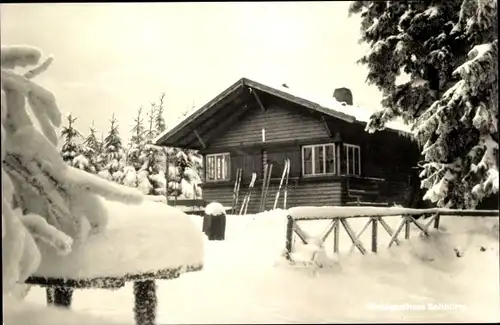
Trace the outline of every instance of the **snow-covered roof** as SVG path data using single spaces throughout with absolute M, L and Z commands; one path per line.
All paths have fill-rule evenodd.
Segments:
M 206 112 L 215 107 L 217 103 L 242 87 L 246 87 L 267 93 L 330 116 L 352 123 L 367 123 L 375 110 L 363 107 L 338 102 L 334 97 L 324 97 L 316 96 L 292 87 L 284 87 L 282 83 L 269 80 L 263 81 L 257 81 L 256 77 L 251 79 L 243 77 L 209 102 L 201 108 L 193 111 L 176 125 L 159 135 L 154 141 L 160 145 L 168 139 L 179 132 Z M 400 135 L 411 136 L 411 132 L 409 127 L 400 121 L 392 121 L 386 124 L 386 128 L 390 130 L 397 131 Z
M 355 105 L 348 105 L 345 103 L 338 102 L 333 96 L 330 97 L 314 95 L 300 89 L 286 85 L 289 87 L 284 87 L 283 84 L 275 81 L 268 80 L 265 82 L 254 81 L 255 79 L 249 79 L 243 78 L 254 83 L 262 84 L 299 99 L 305 100 L 318 105 L 318 110 L 324 109 L 343 114 L 349 117 L 353 118 L 357 121 L 365 123 L 369 121 L 370 117 L 375 111 L 373 108 L 368 108 Z M 388 123 L 387 124 L 387 128 L 408 133 L 411 133 L 410 128 L 401 121 L 393 121 Z

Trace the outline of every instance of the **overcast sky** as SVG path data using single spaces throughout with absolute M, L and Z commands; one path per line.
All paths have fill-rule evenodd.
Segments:
M 130 125 L 139 105 L 149 109 L 150 102 L 156 100 L 162 92 L 166 93 L 167 124 L 174 124 L 181 113 L 194 103 L 198 108 L 243 76 L 255 78 L 281 80 L 296 88 L 320 95 L 332 96 L 334 88 L 346 86 L 352 90 L 355 104 L 378 108 L 381 96 L 376 88 L 365 84 L 366 69 L 355 62 L 364 52 L 366 48 L 358 44 L 359 32 L 359 21 L 357 17 L 348 18 L 347 11 L 349 2 L 329 2 L 196 3 L 143 3 L 137 4 L 121 3 L 99 4 L 17 4 L 1 5 L 1 45 L 31 45 L 40 48 L 45 55 L 53 55 L 55 60 L 49 70 L 37 78 L 38 82 L 55 94 L 62 113 L 71 112 L 78 117 L 77 126 L 85 135 L 92 120 L 100 131 L 106 131 L 113 111 L 119 120 L 122 136 L 128 141 Z

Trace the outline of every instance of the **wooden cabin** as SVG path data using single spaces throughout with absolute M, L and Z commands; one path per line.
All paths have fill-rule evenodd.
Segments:
M 419 148 L 402 126 L 391 128 L 371 134 L 365 131 L 366 122 L 360 118 L 360 108 L 331 99 L 329 104 L 319 103 L 297 93 L 286 86 L 273 87 L 246 78 L 242 78 L 173 128 L 157 138 L 157 145 L 200 150 L 204 158 L 203 199 L 207 201 L 216 201 L 226 206 L 232 206 L 234 184 L 238 167 L 243 169 L 239 203 L 247 192 L 252 173 L 257 173 L 257 179 L 247 212 L 253 213 L 258 211 L 265 162 L 274 164 L 265 209 L 272 208 L 286 158 L 291 160 L 288 189 L 287 207 L 303 206 L 345 205 L 360 202 L 384 203 L 408 205 L 408 193 L 415 187 L 416 165 L 419 158 Z M 282 196 L 278 206 L 283 207 Z M 364 111 L 365 118 L 370 116 Z

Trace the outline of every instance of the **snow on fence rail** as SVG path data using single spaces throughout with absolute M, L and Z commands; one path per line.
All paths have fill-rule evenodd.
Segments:
M 322 245 L 333 231 L 333 247 L 334 253 L 338 253 L 339 249 L 339 233 L 342 226 L 353 243 L 353 248 L 355 247 L 364 255 L 367 251 L 360 239 L 361 236 L 371 224 L 372 227 L 371 242 L 371 251 L 376 253 L 378 249 L 378 224 L 391 236 L 388 246 L 389 249 L 393 243 L 400 244 L 398 236 L 405 227 L 405 239 L 409 239 L 410 225 L 413 223 L 424 235 L 429 236 L 428 230 L 432 223 L 436 230 L 439 226 L 440 216 L 494 217 L 499 217 L 499 210 L 466 210 L 444 209 L 435 208 L 431 209 L 414 209 L 393 207 L 296 207 L 288 210 L 286 232 L 286 242 L 285 247 L 287 260 L 291 260 L 293 237 L 295 233 L 304 244 L 308 244 L 308 236 L 300 227 L 296 221 L 317 220 L 332 220 L 323 236 L 319 240 L 319 244 Z M 358 218 L 366 218 L 367 216 L 369 219 L 360 232 L 355 234 L 347 219 Z M 396 217 L 401 216 L 402 220 L 395 232 L 381 217 Z M 425 224 L 422 224 L 416 220 L 415 216 L 425 216 Z

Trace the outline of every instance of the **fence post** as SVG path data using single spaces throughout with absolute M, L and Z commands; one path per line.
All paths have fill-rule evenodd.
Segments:
M 377 235 L 378 229 L 377 230 L 378 224 L 378 217 L 374 217 L 376 216 L 372 217 L 371 216 L 372 228 L 372 252 L 377 253 L 377 241 L 378 233 Z
M 410 221 L 407 215 L 404 216 L 405 224 L 405 239 L 408 240 L 410 236 Z
M 434 228 L 437 229 L 439 228 L 440 216 L 440 215 L 438 212 L 434 220 Z
M 334 228 L 334 253 L 338 253 L 339 249 L 339 228 L 340 230 L 339 223 L 339 218 L 336 218 Z
M 291 256 L 290 255 L 292 251 L 292 245 L 293 227 L 294 221 L 292 216 L 288 215 L 287 218 L 286 235 L 285 254 L 286 259 L 290 261 L 291 260 Z

